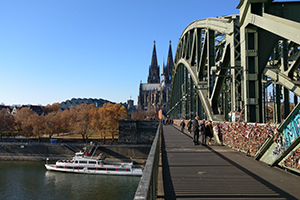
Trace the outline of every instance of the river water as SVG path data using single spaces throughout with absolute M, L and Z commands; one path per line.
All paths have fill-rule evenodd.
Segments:
M 129 176 L 119 176 L 97 175 L 93 175 L 69 173 L 47 171 L 44 166 L 44 162 L 11 161 L 10 161 L 0 161 L 0 200 L 37 200 L 41 199 L 46 200 L 55 199 L 72 200 L 76 199 L 81 200 L 89 199 L 112 200 L 132 200 L 141 177 Z

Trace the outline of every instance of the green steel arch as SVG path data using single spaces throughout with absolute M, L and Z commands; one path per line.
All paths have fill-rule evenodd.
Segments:
M 195 21 L 186 27 L 181 36 L 177 47 L 172 75 L 171 89 L 168 116 L 175 118 L 192 118 L 196 115 L 211 120 L 229 120 L 229 113 L 240 112 L 244 113 L 243 117 L 245 121 L 254 122 L 267 122 L 269 113 L 266 96 L 271 86 L 274 101 L 272 105 L 274 108 L 273 121 L 279 123 L 290 114 L 290 97 L 292 92 L 295 105 L 300 95 L 300 69 L 300 16 L 298 12 L 300 8 L 300 2 L 274 2 L 270 0 L 241 0 L 238 6 L 241 15 L 232 15 L 214 18 L 209 18 Z M 283 100 L 283 115 L 280 111 Z

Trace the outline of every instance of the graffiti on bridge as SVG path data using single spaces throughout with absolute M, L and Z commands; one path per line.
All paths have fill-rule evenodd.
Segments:
M 285 144 L 287 149 L 300 135 L 300 110 L 298 109 L 290 118 L 290 123 L 283 128 L 284 138 L 285 136 Z

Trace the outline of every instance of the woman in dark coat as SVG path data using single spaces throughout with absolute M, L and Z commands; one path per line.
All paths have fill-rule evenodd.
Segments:
M 207 124 L 206 130 L 206 134 L 209 138 L 209 145 L 211 145 L 211 140 L 213 136 L 214 138 L 213 131 L 212 122 L 209 120 Z
M 193 134 L 194 132 L 193 143 L 194 145 L 198 145 L 199 143 L 199 122 L 198 124 L 199 117 L 197 116 L 196 115 L 195 120 L 194 118 L 192 125 L 193 123 Z
M 187 124 L 188 132 L 191 133 L 192 123 L 191 119 L 190 118 Z
M 206 133 L 205 120 L 202 120 L 200 123 L 199 129 L 202 137 L 202 145 L 205 146 L 206 146 L 206 137 L 207 137 Z
M 185 123 L 183 119 L 180 124 L 182 134 L 184 131 Z

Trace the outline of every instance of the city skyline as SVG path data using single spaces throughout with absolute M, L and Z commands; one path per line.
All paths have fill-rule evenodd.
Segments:
M 149 2 L 135 1 L 65 1 L 19 1 L 1 1 L 1 18 L 0 23 L 2 30 L 0 34 L 0 66 L 1 72 L 0 85 L 1 89 L 0 102 L 6 105 L 20 104 L 45 105 L 68 100 L 74 98 L 102 98 L 116 103 L 125 102 L 131 98 L 136 106 L 140 82 L 147 82 L 148 71 L 151 61 L 153 42 L 156 41 L 158 63 L 161 70 L 163 60 L 166 62 L 170 40 L 172 43 L 173 58 L 175 58 L 177 43 L 186 26 L 196 20 L 226 15 L 239 14 L 237 7 L 239 0 L 229 1 L 214 0 L 204 3 L 196 0 L 185 2 L 163 1 L 153 1 Z

